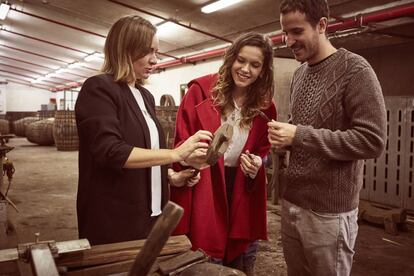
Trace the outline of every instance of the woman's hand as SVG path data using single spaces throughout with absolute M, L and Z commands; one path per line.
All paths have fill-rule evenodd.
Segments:
M 262 161 L 261 157 L 256 155 L 252 154 L 247 150 L 246 153 L 242 153 L 240 157 L 240 166 L 243 173 L 251 178 L 255 178 L 259 170 L 262 165 Z
M 189 155 L 184 161 L 186 165 L 200 170 L 206 168 L 210 166 L 210 165 L 206 163 L 206 159 L 207 149 L 205 148 L 199 148 Z
M 200 174 L 199 172 L 195 175 L 194 176 L 195 170 L 196 169 L 188 169 L 177 172 L 171 169 L 168 169 L 168 177 L 170 185 L 174 186 L 175 187 L 181 187 L 186 186 L 191 187 L 195 185 L 199 182 L 200 178 Z
M 204 130 L 200 130 L 190 137 L 179 146 L 173 150 L 178 154 L 177 161 L 181 161 L 186 160 L 190 157 L 189 161 L 191 162 L 195 160 L 200 160 L 204 157 L 205 158 L 209 144 L 206 142 L 211 142 L 213 135 L 208 131 Z

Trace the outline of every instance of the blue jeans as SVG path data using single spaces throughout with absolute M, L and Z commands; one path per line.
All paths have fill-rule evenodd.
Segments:
M 328 275 L 350 275 L 354 251 L 354 247 L 358 229 L 357 219 L 358 213 L 358 208 L 348 212 L 342 213 L 320 213 L 305 209 L 284 200 L 282 202 L 282 243 L 284 255 L 288 270 L 288 275 L 315 275 L 319 276 Z

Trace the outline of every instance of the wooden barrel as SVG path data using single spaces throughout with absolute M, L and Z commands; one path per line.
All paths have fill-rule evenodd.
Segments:
M 0 119 L 0 134 L 8 134 L 10 133 L 9 122 L 9 121 L 4 119 Z
M 166 138 L 166 142 L 167 148 L 172 148 L 174 140 L 175 132 L 176 115 L 178 110 L 178 106 L 175 106 L 174 98 L 170 95 L 163 95 L 161 98 L 161 106 L 156 106 L 156 114 L 159 121 L 163 129 Z
M 30 123 L 26 128 L 26 134 L 27 140 L 33 143 L 40 145 L 48 146 L 54 144 L 53 132 L 54 118 L 50 118 Z
M 57 150 L 62 151 L 73 151 L 78 150 L 79 145 L 79 141 L 78 137 L 74 111 L 64 110 L 60 110 L 55 112 L 55 120 L 53 128 L 53 135 L 55 143 Z
M 28 124 L 41 120 L 37 117 L 27 117 L 14 121 L 14 133 L 18 136 L 22 136 L 23 138 L 26 134 L 25 135 L 27 125 L 30 125 Z
M 165 94 L 161 96 L 160 101 L 160 106 L 176 106 L 175 101 L 172 95 Z
M 54 118 L 55 116 L 55 112 L 57 111 L 53 110 L 41 110 L 37 112 L 39 113 L 38 114 L 41 119 Z
M 5 117 L 9 122 L 10 133 L 15 133 L 14 126 L 15 126 L 14 122 L 20 119 L 27 117 L 37 117 L 37 112 L 29 111 L 31 112 L 23 112 L 15 111 L 17 112 L 11 111 L 7 111 Z

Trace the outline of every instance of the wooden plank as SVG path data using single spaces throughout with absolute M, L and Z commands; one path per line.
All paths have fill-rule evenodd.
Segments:
M 177 225 L 182 216 L 184 211 L 182 207 L 172 202 L 168 202 L 163 209 L 162 214 L 157 220 L 147 239 L 144 244 L 143 248 L 138 254 L 132 267 L 129 275 L 135 275 L 139 276 L 148 274 L 156 258 L 161 251 L 172 232 Z
M 79 240 L 64 241 L 58 242 L 50 241 L 50 243 L 53 243 L 56 247 L 58 251 L 59 254 L 84 250 L 88 249 L 92 248 L 91 247 L 88 240 L 86 239 L 81 239 Z M 0 250 L 0 262 L 19 260 L 19 254 L 17 248 L 9 248 L 11 249 L 6 249 Z M 17 245 L 20 248 L 29 248 L 33 245 L 35 245 L 35 243 L 25 243 Z M 44 242 L 38 242 L 41 243 L 46 243 Z
M 271 189 L 272 201 L 273 204 L 275 205 L 279 204 L 279 195 L 281 195 L 283 190 L 284 185 L 283 180 L 282 173 L 281 175 L 282 170 L 286 168 L 286 164 L 285 164 L 287 156 L 287 151 L 285 150 L 281 150 L 271 149 L 271 155 L 272 159 L 273 167 L 272 179 L 270 180 L 270 184 L 269 188 Z
M 57 276 L 59 275 L 55 264 L 54 259 L 48 245 L 44 244 L 35 244 L 37 245 L 33 245 L 30 249 L 32 266 L 33 270 L 35 273 L 35 275 L 42 276 Z
M 19 269 L 16 261 L 8 261 L 4 262 L 0 262 L 0 275 L 17 276 L 22 275 L 19 273 Z
M 25 262 L 22 260 L 17 260 L 16 262 L 18 269 L 18 275 L 20 276 L 24 275 L 25 276 L 35 276 L 30 263 L 29 262 Z
M 165 261 L 159 263 L 159 267 L 160 273 L 161 271 L 163 275 L 169 275 L 170 273 L 175 271 L 180 268 L 188 265 L 194 263 L 198 262 L 202 260 L 206 261 L 208 258 L 203 252 L 199 251 L 188 251 L 186 252 L 178 255 Z
M 386 232 L 394 235 L 398 233 L 397 224 L 405 224 L 407 216 L 406 210 L 401 208 L 397 209 L 396 208 L 392 209 L 385 209 L 376 207 L 365 201 L 360 201 L 358 218 L 375 224 L 384 225 Z
M 109 244 L 92 246 L 91 250 L 87 250 L 80 252 L 74 252 L 61 255 L 57 258 L 56 263 L 60 266 L 73 267 L 77 267 L 99 265 L 135 259 L 136 255 L 140 252 L 146 240 L 134 240 L 136 241 L 131 241 Z M 159 255 L 169 255 L 184 252 L 191 248 L 191 243 L 185 235 L 173 236 L 169 238 Z
M 118 275 L 121 273 L 125 273 L 129 272 L 135 260 L 129 260 L 107 264 L 96 266 L 83 268 L 66 272 L 65 275 L 68 276 L 82 276 L 86 275 L 91 276 L 99 276 L 103 275 L 114 274 Z M 163 256 L 158 257 L 156 261 L 151 269 L 150 273 L 154 273 L 158 268 L 159 262 L 169 259 L 175 256 L 175 255 L 171 255 Z

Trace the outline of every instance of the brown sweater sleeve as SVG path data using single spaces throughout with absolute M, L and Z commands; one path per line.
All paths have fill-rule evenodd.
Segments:
M 365 66 L 353 75 L 344 91 L 344 101 L 343 105 L 346 118 L 346 126 L 339 130 L 323 129 L 325 128 L 316 129 L 311 126 L 298 125 L 296 134 L 292 145 L 295 147 L 301 147 L 305 150 L 319 155 L 322 157 L 337 160 L 350 160 L 376 158 L 382 153 L 386 140 L 386 113 L 384 101 L 380 84 L 373 70 L 370 66 Z

